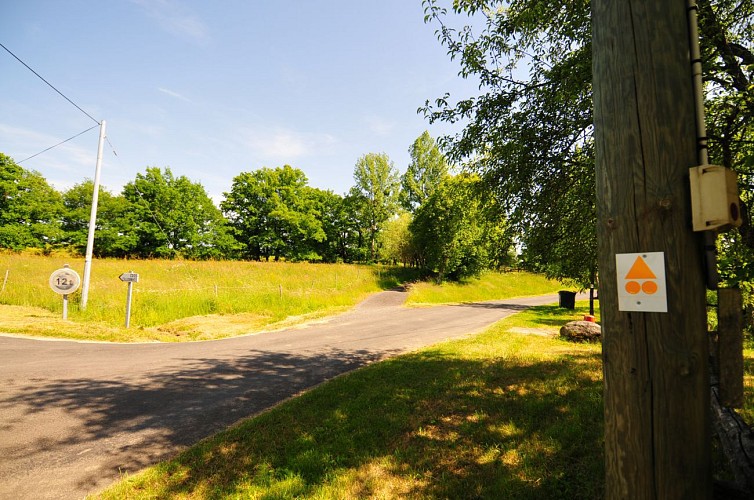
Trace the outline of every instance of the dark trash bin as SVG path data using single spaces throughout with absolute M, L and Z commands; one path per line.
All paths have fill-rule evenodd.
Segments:
M 575 302 L 576 292 L 566 291 L 559 291 L 559 307 L 569 309 L 575 309 Z

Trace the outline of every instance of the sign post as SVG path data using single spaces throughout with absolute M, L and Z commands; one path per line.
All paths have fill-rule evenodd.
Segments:
M 126 314 L 125 327 L 129 329 L 130 323 L 131 306 L 132 298 L 132 293 L 133 283 L 138 282 L 139 280 L 139 275 L 131 270 L 130 272 L 121 274 L 119 277 L 120 280 L 128 283 L 127 297 L 126 308 Z
M 79 287 L 81 283 L 81 279 L 77 272 L 70 268 L 68 264 L 65 264 L 63 268 L 57 270 L 52 273 L 49 279 L 49 284 L 52 290 L 63 296 L 63 309 L 62 318 L 67 321 L 68 305 L 68 295 L 74 293 Z

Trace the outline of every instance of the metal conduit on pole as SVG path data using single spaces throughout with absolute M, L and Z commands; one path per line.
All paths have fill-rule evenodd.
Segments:
M 697 157 L 699 166 L 709 164 L 708 153 L 708 139 L 706 131 L 703 86 L 703 75 L 698 30 L 698 5 L 696 0 L 687 0 L 687 12 L 689 29 L 691 64 L 696 116 Z M 706 277 L 706 287 L 711 290 L 716 290 L 719 282 L 719 274 L 717 268 L 716 231 L 705 231 L 703 235 Z
M 703 91 L 702 65 L 699 41 L 698 28 L 698 5 L 696 0 L 687 0 L 687 6 L 691 59 L 691 65 L 693 80 L 693 86 L 695 102 L 697 143 L 699 164 L 708 164 L 708 140 L 706 132 Z
M 91 269 L 95 228 L 96 224 L 97 210 L 102 158 L 103 147 L 106 130 L 106 123 L 103 119 L 100 124 L 100 131 L 94 181 L 92 200 L 85 258 L 84 274 L 82 285 L 82 293 L 80 305 L 81 310 L 85 310 L 87 306 Z

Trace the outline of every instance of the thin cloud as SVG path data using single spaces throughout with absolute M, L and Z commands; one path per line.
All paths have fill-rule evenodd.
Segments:
M 368 116 L 363 119 L 367 128 L 375 135 L 384 137 L 390 135 L 395 129 L 395 122 L 380 117 L 374 116 Z
M 314 133 L 306 133 L 280 128 L 272 130 L 253 128 L 245 128 L 240 130 L 240 141 L 244 147 L 262 160 L 280 164 L 291 163 L 295 160 L 312 155 L 325 154 L 333 148 L 337 141 L 334 137 L 328 134 Z
M 43 165 L 64 172 L 77 172 L 82 167 L 93 162 L 93 159 L 96 155 L 96 149 L 89 149 L 79 146 L 72 142 L 67 142 L 29 160 L 29 165 L 25 161 L 23 166 L 27 168 L 34 168 L 34 166 Z M 15 127 L 11 125 L 0 123 L 0 136 L 6 137 L 9 142 L 19 145 L 19 151 L 3 151 L 17 161 L 22 161 L 62 141 L 66 137 L 58 137 L 23 128 Z M 86 140 L 87 133 L 78 139 L 78 141 Z M 92 131 L 92 137 L 96 137 L 96 131 Z
M 200 44 L 204 44 L 210 39 L 209 30 L 204 22 L 188 8 L 183 4 L 176 0 L 130 0 L 135 4 L 141 7 L 146 13 L 150 17 L 155 20 L 162 29 L 171 34 L 178 37 L 191 40 Z
M 179 93 L 176 92 L 165 88 L 159 87 L 157 90 L 170 96 L 184 101 L 187 102 L 191 103 L 192 101 L 188 98 Z
M 26 169 L 40 172 L 50 184 L 59 190 L 67 190 L 75 184 L 93 176 L 96 162 L 96 131 L 92 131 L 92 135 L 89 139 L 91 143 L 91 147 L 83 147 L 72 142 L 65 143 L 35 157 L 23 162 L 20 166 Z M 6 124 L 0 122 L 0 136 L 6 138 L 9 142 L 17 145 L 17 150 L 2 151 L 11 157 L 14 161 L 19 162 L 61 141 L 65 137 L 58 137 Z M 86 141 L 87 133 L 76 140 L 80 141 Z

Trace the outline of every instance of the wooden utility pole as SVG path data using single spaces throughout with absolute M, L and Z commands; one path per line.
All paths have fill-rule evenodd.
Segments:
M 700 237 L 691 230 L 689 168 L 696 165 L 695 115 L 691 73 L 686 0 L 592 0 L 593 70 L 601 314 L 603 322 L 603 347 L 605 398 L 606 497 L 612 499 L 691 499 L 711 497 L 709 372 L 703 264 Z M 626 277 L 617 275 L 616 254 L 660 252 L 665 266 L 667 313 L 619 310 L 619 286 Z M 635 287 L 628 293 L 639 293 Z

